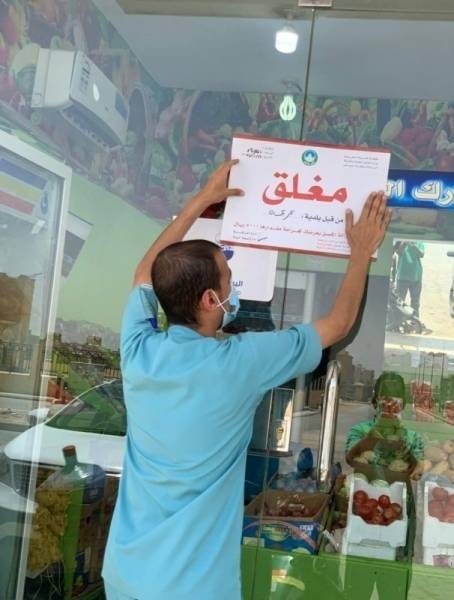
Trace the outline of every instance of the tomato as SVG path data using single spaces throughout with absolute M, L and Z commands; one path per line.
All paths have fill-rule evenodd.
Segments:
M 383 512 L 383 516 L 387 523 L 388 525 L 396 519 L 396 514 L 392 508 L 391 506 L 386 508 L 385 508 Z
M 368 495 L 365 491 L 361 490 L 358 490 L 354 492 L 353 497 L 353 502 L 358 504 L 362 504 L 368 500 Z
M 383 514 L 379 511 L 377 509 L 372 516 L 370 521 L 372 525 L 373 524 L 378 525 L 383 525 L 385 521 L 384 518 Z
M 396 502 L 392 502 L 390 506 L 397 517 L 401 517 L 400 516 L 402 513 L 402 508 L 400 504 Z
M 376 499 L 372 498 L 369 498 L 363 503 L 371 508 L 371 510 L 375 510 L 378 505 L 378 501 Z
M 450 494 L 446 500 L 446 503 L 447 507 L 454 508 L 454 494 L 451 494 L 451 496 Z
M 364 519 L 365 520 L 366 520 L 372 517 L 373 513 L 373 509 L 365 503 L 363 504 L 358 505 L 358 515 Z
M 441 520 L 444 522 L 449 523 L 454 523 L 454 510 L 447 510 L 444 514 Z
M 449 497 L 449 493 L 446 489 L 439 487 L 434 487 L 432 490 L 432 496 L 434 500 L 447 501 L 445 500 Z
M 440 520 L 443 518 L 444 514 L 444 503 L 440 501 L 436 500 L 431 500 L 428 504 L 428 509 L 429 515 Z
M 384 494 L 378 498 L 378 503 L 380 507 L 385 508 L 389 507 L 391 503 L 390 498 L 388 495 Z

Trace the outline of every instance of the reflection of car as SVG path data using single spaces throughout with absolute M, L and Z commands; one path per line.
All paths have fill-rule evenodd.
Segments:
M 452 277 L 450 290 L 449 295 L 449 309 L 450 315 L 453 319 L 454 317 L 454 269 Z M 448 251 L 447 254 L 448 257 L 454 257 L 454 251 Z
M 11 467 L 12 483 L 16 490 L 25 492 L 30 473 L 30 463 L 38 463 L 55 468 L 64 464 L 62 448 L 67 445 L 75 445 L 79 462 L 98 464 L 108 473 L 120 473 L 125 448 L 126 418 L 122 384 L 119 379 L 96 386 L 82 393 L 49 419 L 24 431 L 5 446 L 4 451 Z

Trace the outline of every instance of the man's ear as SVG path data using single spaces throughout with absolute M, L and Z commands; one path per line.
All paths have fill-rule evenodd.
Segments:
M 203 293 L 199 302 L 199 306 L 200 310 L 211 311 L 218 307 L 218 301 L 212 289 L 206 289 Z

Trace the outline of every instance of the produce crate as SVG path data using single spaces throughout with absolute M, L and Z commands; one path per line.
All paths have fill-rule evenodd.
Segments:
M 321 493 L 313 494 L 307 494 L 281 490 L 268 490 L 255 497 L 245 510 L 243 525 L 243 545 L 257 545 L 278 550 L 295 551 L 313 554 L 317 552 L 321 533 L 326 524 L 329 513 L 330 495 Z M 282 516 L 278 513 L 285 513 L 281 507 L 302 504 L 307 510 L 308 516 Z M 261 516 L 262 507 L 266 508 Z
M 424 489 L 424 509 L 423 532 L 422 540 L 423 546 L 423 560 L 424 564 L 435 566 L 443 566 L 454 567 L 454 500 L 451 508 L 448 513 L 446 501 L 444 504 L 444 517 L 440 512 L 441 520 L 435 516 L 431 516 L 430 512 L 434 513 L 434 508 L 430 511 L 431 506 L 430 502 L 437 499 L 434 496 L 434 490 L 443 490 L 454 498 L 454 487 L 450 487 L 445 485 L 439 486 L 434 482 L 426 481 Z M 447 515 L 451 513 L 452 517 Z
M 387 487 L 380 487 L 371 485 L 356 477 L 351 483 L 347 521 L 347 525 L 343 540 L 342 549 L 343 554 L 391 560 L 396 560 L 397 548 L 405 546 L 407 537 L 408 518 L 407 511 L 407 485 L 403 482 L 395 482 Z M 380 495 L 385 494 L 389 496 L 391 502 L 398 502 L 402 509 L 401 518 L 387 525 L 370 524 L 364 521 L 363 518 L 353 513 L 353 499 L 354 493 L 359 490 L 364 490 L 370 498 L 378 499 Z
M 394 471 L 383 465 L 361 463 L 355 460 L 355 456 L 353 454 L 353 460 L 351 465 L 355 472 L 361 473 L 365 475 L 369 481 L 379 480 L 383 480 L 389 483 L 400 482 L 410 482 L 410 476 L 417 464 L 416 459 L 411 455 L 408 461 L 409 465 L 407 471 Z

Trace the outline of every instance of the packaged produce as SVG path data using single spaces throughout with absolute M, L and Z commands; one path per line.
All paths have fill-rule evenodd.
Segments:
M 433 441 L 425 447 L 424 452 L 423 471 L 424 475 L 440 476 L 445 479 L 446 483 L 454 483 L 454 439 L 439 442 Z

